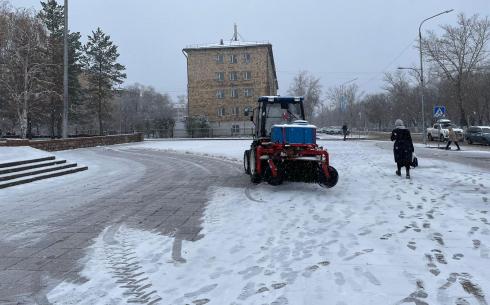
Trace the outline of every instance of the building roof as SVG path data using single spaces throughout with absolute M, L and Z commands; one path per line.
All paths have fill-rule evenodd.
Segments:
M 278 83 L 277 76 L 274 59 L 272 48 L 272 44 L 268 41 L 260 42 L 247 42 L 236 40 L 229 41 L 222 41 L 219 43 L 197 44 L 193 45 L 189 45 L 181 51 L 186 53 L 189 51 L 196 51 L 218 49 L 243 48 L 254 47 L 266 47 L 269 49 L 269 53 L 274 76 L 274 80 L 277 88 L 279 88 Z
M 198 44 L 188 45 L 185 49 L 184 47 L 184 51 L 188 50 L 203 49 L 213 49 L 217 48 L 219 49 L 224 48 L 251 47 L 264 46 L 268 46 L 272 45 L 267 41 L 257 42 L 252 42 L 238 41 L 232 40 L 230 41 L 222 41 L 219 43 L 214 43 Z

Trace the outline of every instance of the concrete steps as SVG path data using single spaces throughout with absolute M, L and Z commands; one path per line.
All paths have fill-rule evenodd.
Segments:
M 88 166 L 80 166 L 75 163 L 69 163 L 65 160 L 60 160 L 53 156 L 38 158 L 2 163 L 0 163 L 0 189 L 13 186 L 50 178 L 74 173 L 87 170 Z

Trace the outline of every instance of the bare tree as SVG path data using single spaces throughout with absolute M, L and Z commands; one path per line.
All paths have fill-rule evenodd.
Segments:
M 322 87 L 321 89 L 320 79 L 315 77 L 306 71 L 301 71 L 295 76 L 291 85 L 288 91 L 288 94 L 296 96 L 304 96 L 304 105 L 305 115 L 307 119 L 312 120 L 321 103 Z
M 156 92 L 154 88 L 145 86 L 139 84 L 135 84 L 125 88 L 120 92 L 118 97 L 115 102 L 120 106 L 111 108 L 116 109 L 114 117 L 116 119 L 118 110 L 118 116 L 119 128 L 121 132 L 132 132 L 136 130 L 144 132 L 150 136 L 150 132 L 156 135 L 170 135 L 173 129 L 175 122 L 171 99 L 169 95 Z
M 386 93 L 378 93 L 376 94 L 367 95 L 363 100 L 364 107 L 365 113 L 369 122 L 374 123 L 377 129 L 380 130 L 387 127 L 389 122 L 392 120 L 392 102 L 391 104 Z
M 359 110 L 358 103 L 360 100 L 362 94 L 359 91 L 359 87 L 355 84 L 348 85 L 343 85 L 329 88 L 326 94 L 326 98 L 336 113 L 336 124 L 342 125 L 343 124 L 347 124 L 350 126 L 356 125 L 354 123 L 358 121 L 357 117 Z
M 487 17 L 480 19 L 477 14 L 468 18 L 463 14 L 458 15 L 458 22 L 457 26 L 446 25 L 442 26 L 443 34 L 439 37 L 433 32 L 429 32 L 429 37 L 422 42 L 423 51 L 428 55 L 429 59 L 439 67 L 444 75 L 454 86 L 458 104 L 461 125 L 467 125 L 466 106 L 465 104 L 466 96 L 465 88 L 471 75 L 478 67 L 482 65 L 487 57 L 487 55 L 484 51 L 486 45 L 490 39 L 490 22 Z
M 384 88 L 387 91 L 388 97 L 392 104 L 391 110 L 396 120 L 399 118 L 403 120 L 407 126 L 417 126 L 419 121 L 421 111 L 420 110 L 420 104 L 418 103 L 419 95 L 419 89 L 417 85 L 412 86 L 406 77 L 405 74 L 400 71 L 396 71 L 395 73 L 386 73 L 384 79 L 386 84 Z
M 15 111 L 19 125 L 21 136 L 25 138 L 30 127 L 31 115 L 36 105 L 35 102 L 39 100 L 39 96 L 43 91 L 42 83 L 43 81 L 43 71 L 46 64 L 42 55 L 46 45 L 46 33 L 41 22 L 34 15 L 33 11 L 24 9 L 4 12 L 2 20 L 3 25 L 2 38 L 3 42 L 0 45 L 0 85 L 5 95 L 5 99 L 10 106 Z

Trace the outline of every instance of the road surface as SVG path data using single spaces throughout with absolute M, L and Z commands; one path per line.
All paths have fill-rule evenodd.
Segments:
M 165 152 L 99 149 L 87 149 L 81 152 L 100 164 L 117 161 L 123 168 L 129 163 L 129 169 L 114 173 L 109 173 L 111 177 L 104 177 L 105 173 L 101 172 L 99 176 L 90 178 L 99 180 L 87 187 L 85 182 L 76 180 L 70 187 L 69 192 L 63 192 L 65 186 L 57 181 L 73 178 L 59 177 L 54 184 L 54 188 L 37 190 L 34 195 L 27 184 L 18 191 L 12 188 L 7 190 L 12 194 L 1 205 L 9 205 L 0 215 L 1 230 L 0 253 L 0 304 L 31 304 L 35 302 L 42 304 L 49 304 L 45 294 L 62 280 L 84 281 L 78 273 L 83 266 L 77 261 L 84 256 L 86 247 L 107 227 L 121 223 L 145 230 L 152 230 L 175 237 L 172 256 L 177 260 L 181 259 L 180 247 L 182 240 L 196 241 L 200 238 L 201 220 L 207 199 L 207 190 L 212 186 L 246 186 L 248 181 L 241 173 L 240 166 L 235 163 L 225 162 L 210 158 Z M 62 203 L 54 204 L 49 202 L 59 196 Z M 37 183 L 50 188 L 50 181 Z M 133 180 L 127 180 L 128 176 L 141 176 Z M 71 207 L 70 201 L 78 204 Z
M 486 271 L 490 268 L 489 175 L 485 154 L 477 155 L 471 152 L 444 152 L 417 148 L 422 165 L 413 171 L 411 181 L 395 176 L 390 143 L 370 141 L 321 141 L 329 150 L 333 164 L 340 172 L 340 182 L 335 188 L 326 190 L 316 185 L 289 183 L 276 187 L 265 184 L 253 186 L 242 172 L 241 153 L 250 141 L 148 141 L 144 143 L 59 152 L 61 157 L 90 165 L 87 172 L 0 191 L 0 304 L 125 304 L 129 302 L 148 304 L 358 304 L 489 304 L 490 279 Z

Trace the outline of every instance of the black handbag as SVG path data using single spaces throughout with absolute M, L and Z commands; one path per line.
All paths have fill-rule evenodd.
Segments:
M 412 160 L 411 164 L 410 164 L 413 168 L 418 167 L 418 159 L 415 153 L 413 153 L 412 156 Z

